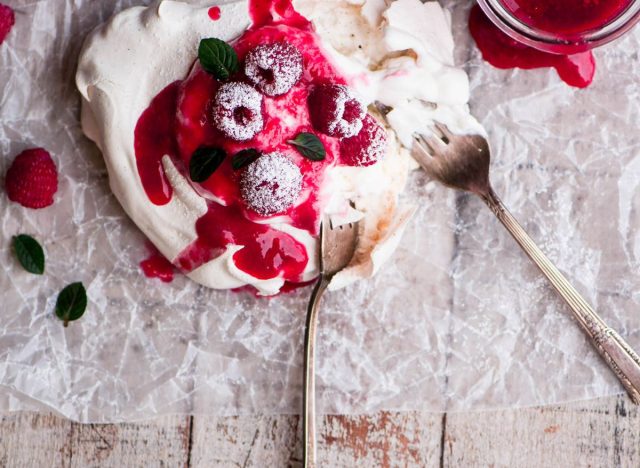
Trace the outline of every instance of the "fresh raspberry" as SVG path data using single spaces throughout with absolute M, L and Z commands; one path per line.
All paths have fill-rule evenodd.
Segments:
M 302 55 L 296 47 L 284 42 L 278 42 L 259 45 L 248 53 L 245 59 L 245 74 L 254 85 L 263 93 L 270 96 L 279 96 L 285 94 L 297 83 L 301 76 L 303 68 Z
M 0 3 L 0 44 L 2 44 L 14 25 L 15 23 L 15 16 L 13 10 L 8 6 Z
M 9 199 L 26 207 L 35 209 L 42 208 L 52 205 L 58 186 L 58 178 L 56 166 L 48 152 L 41 148 L 25 150 L 16 157 L 6 174 L 5 186 Z
M 284 212 L 295 203 L 301 191 L 302 175 L 298 166 L 282 153 L 275 152 L 262 156 L 248 166 L 242 176 L 240 183 L 241 195 L 248 207 L 260 215 L 267 216 Z
M 343 164 L 350 166 L 369 166 L 376 163 L 385 156 L 387 145 L 387 135 L 385 129 L 371 116 L 367 114 L 362 123 L 362 128 L 358 134 L 352 137 L 344 139 L 340 142 L 340 159 Z
M 219 130 L 231 139 L 238 141 L 249 140 L 262 130 L 264 125 L 262 110 L 263 96 L 248 84 L 237 82 L 230 82 L 222 85 L 216 94 L 213 111 L 214 122 Z
M 366 113 L 365 105 L 351 93 L 349 88 L 343 85 L 320 85 L 313 88 L 308 99 L 311 121 L 316 129 L 328 135 L 343 138 L 356 135 L 362 127 L 362 120 Z

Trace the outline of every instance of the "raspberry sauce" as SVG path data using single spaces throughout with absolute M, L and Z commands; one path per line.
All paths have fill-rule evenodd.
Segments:
M 175 266 L 161 254 L 152 244 L 148 243 L 147 246 L 150 252 L 149 257 L 144 260 L 139 264 L 146 277 L 159 279 L 163 282 L 169 283 L 173 280 Z
M 261 280 L 274 278 L 280 275 L 284 278 L 293 281 L 298 281 L 307 264 L 308 257 L 305 247 L 290 236 L 263 224 L 254 223 L 243 216 L 241 211 L 235 206 L 226 207 L 215 203 L 211 203 L 207 214 L 197 221 L 196 228 L 199 237 L 197 241 L 185 250 L 178 259 L 178 265 L 184 270 L 188 271 L 216 257 L 225 251 L 228 244 L 245 246 L 235 253 L 233 259 L 236 266 L 241 270 Z
M 593 80 L 595 73 L 595 59 L 590 51 L 569 55 L 559 55 L 547 53 L 522 44 L 513 39 L 496 27 L 484 13 L 479 6 L 475 5 L 472 9 L 469 20 L 470 33 L 473 37 L 485 60 L 497 68 L 505 69 L 518 68 L 525 69 L 548 68 L 554 68 L 561 79 L 571 86 L 582 88 L 587 87 Z M 531 0 L 530 4 L 537 3 Z
M 209 7 L 208 14 L 209 18 L 213 21 L 218 21 L 221 17 L 221 11 L 219 7 L 218 6 L 214 6 L 210 8 Z
M 242 149 L 255 149 L 264 154 L 277 152 L 286 156 L 299 168 L 302 178 L 300 194 L 296 204 L 276 216 L 284 223 L 309 232 L 313 237 L 318 235 L 322 200 L 321 188 L 326 170 L 339 162 L 340 139 L 315 132 L 311 122 L 307 103 L 312 87 L 323 83 L 346 84 L 346 80 L 327 59 L 309 22 L 294 10 L 289 0 L 256 1 L 249 2 L 254 25 L 232 45 L 242 65 L 247 54 L 261 44 L 280 42 L 294 46 L 302 55 L 303 73 L 286 94 L 275 96 L 264 94 L 262 98 L 262 116 L 264 125 L 261 131 L 243 142 L 233 138 L 233 133 L 222 133 L 215 119 L 216 96 L 222 84 L 196 62 L 184 81 L 173 83 L 160 93 L 141 116 L 135 129 L 135 150 L 141 182 L 150 201 L 158 205 L 167 204 L 173 196 L 161 163 L 163 155 L 170 155 L 178 168 L 188 168 L 192 153 L 201 146 L 213 146 L 224 150 L 227 156 L 218 169 L 204 182 L 194 185 L 208 201 L 208 212 L 196 222 L 197 239 L 173 261 L 183 271 L 188 272 L 221 255 L 230 245 L 243 246 L 233 256 L 234 266 L 254 277 L 263 280 L 279 277 L 291 283 L 299 283 L 312 253 L 294 238 L 264 222 L 265 218 L 247 207 L 240 189 L 243 170 L 234 170 L 232 166 L 233 155 Z M 312 161 L 303 157 L 289 142 L 302 132 L 314 132 L 326 147 L 326 158 L 322 161 Z M 242 72 L 224 82 L 249 82 Z
M 589 31 L 599 29 L 616 19 L 631 5 L 632 0 L 501 0 L 505 8 L 524 23 L 540 30 L 562 37 L 570 38 L 572 36 L 579 35 Z
M 253 30 L 266 25 L 285 24 L 302 29 L 306 29 L 310 28 L 310 22 L 296 11 L 292 4 L 292 0 L 250 0 L 249 5 L 249 9 L 253 24 Z
M 176 156 L 177 151 L 174 133 L 174 125 L 176 110 L 176 103 L 179 87 L 179 82 L 174 82 L 168 86 L 156 96 L 138 120 L 134 133 L 134 148 L 136 156 L 138 173 L 146 193 L 151 202 L 157 205 L 165 205 L 171 200 L 172 188 L 167 179 L 162 166 L 162 159 L 164 155 Z

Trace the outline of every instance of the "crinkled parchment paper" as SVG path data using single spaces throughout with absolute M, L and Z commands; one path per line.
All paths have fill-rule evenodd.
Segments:
M 136 1 L 45 0 L 3 0 L 19 10 L 16 27 L 0 50 L 0 174 L 5 172 L 13 156 L 28 146 L 45 146 L 60 165 L 61 185 L 55 206 L 39 211 L 28 211 L 0 196 L 0 396 L 0 410 L 51 409 L 81 422 L 134 420 L 166 413 L 204 413 L 297 412 L 300 408 L 303 322 L 308 289 L 270 300 L 237 293 L 206 290 L 180 276 L 170 286 L 144 277 L 137 264 L 146 256 L 144 240 L 110 193 L 104 164 L 96 147 L 83 137 L 78 122 L 79 96 L 74 87 L 75 65 L 83 37 L 96 25 Z M 567 310 L 480 201 L 443 189 L 416 172 L 407 195 L 421 206 L 392 262 L 374 279 L 329 296 L 321 313 L 318 378 L 320 411 L 348 413 L 385 409 L 460 410 L 541 404 L 615 394 L 622 389 L 568 316 Z M 483 63 L 466 30 L 467 1 L 451 1 L 459 62 L 466 65 L 473 85 L 472 110 L 489 131 L 494 151 L 493 177 L 497 191 L 541 246 L 603 315 L 637 350 L 640 346 L 640 238 L 636 233 L 640 218 L 640 60 L 640 29 L 615 44 L 596 51 L 600 71 L 589 90 L 573 89 L 560 82 L 554 71 L 499 71 Z M 47 274 L 41 278 L 22 272 L 10 251 L 10 237 L 25 231 L 43 240 L 47 254 Z M 65 329 L 52 312 L 57 292 L 70 281 L 84 280 L 91 301 L 85 316 Z

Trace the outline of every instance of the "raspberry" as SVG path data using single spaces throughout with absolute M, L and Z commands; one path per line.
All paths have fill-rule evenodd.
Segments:
M 58 187 L 58 178 L 56 166 L 48 152 L 41 148 L 25 150 L 16 157 L 6 174 L 5 186 L 9 199 L 26 207 L 35 209 L 47 207 L 53 204 L 55 194 Z
M 2 44 L 12 28 L 15 23 L 15 16 L 13 10 L 8 6 L 0 3 L 0 44 Z
M 263 96 L 249 85 L 241 82 L 230 82 L 222 85 L 216 94 L 213 112 L 214 121 L 217 128 L 228 137 L 237 141 L 249 140 L 262 130 L 264 125 L 262 110 Z
M 345 138 L 356 135 L 362 127 L 362 120 L 366 114 L 366 110 L 362 102 L 352 95 L 349 89 L 343 85 L 318 85 L 312 90 L 308 99 L 311 121 L 317 130 L 332 136 Z
M 301 191 L 302 175 L 299 168 L 289 158 L 278 152 L 263 155 L 247 167 L 240 180 L 241 195 L 248 207 L 260 215 L 267 216 L 284 212 L 295 203 Z
M 340 142 L 340 158 L 342 163 L 349 166 L 369 166 L 376 163 L 384 157 L 386 151 L 387 141 L 387 137 L 385 129 L 371 116 L 367 115 L 363 120 L 362 128 L 358 134 L 352 137 L 344 139 Z
M 251 82 L 263 93 L 270 96 L 278 96 L 287 93 L 298 81 L 303 73 L 302 56 L 296 47 L 284 42 L 259 45 L 248 53 L 245 60 L 245 73 Z

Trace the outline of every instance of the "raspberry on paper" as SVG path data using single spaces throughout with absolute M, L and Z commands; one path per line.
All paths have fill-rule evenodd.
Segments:
M 5 187 L 9 199 L 28 208 L 39 209 L 52 205 L 54 201 L 54 196 L 58 188 L 58 176 L 56 166 L 49 153 L 41 147 L 22 151 L 14 160 L 6 174 Z

